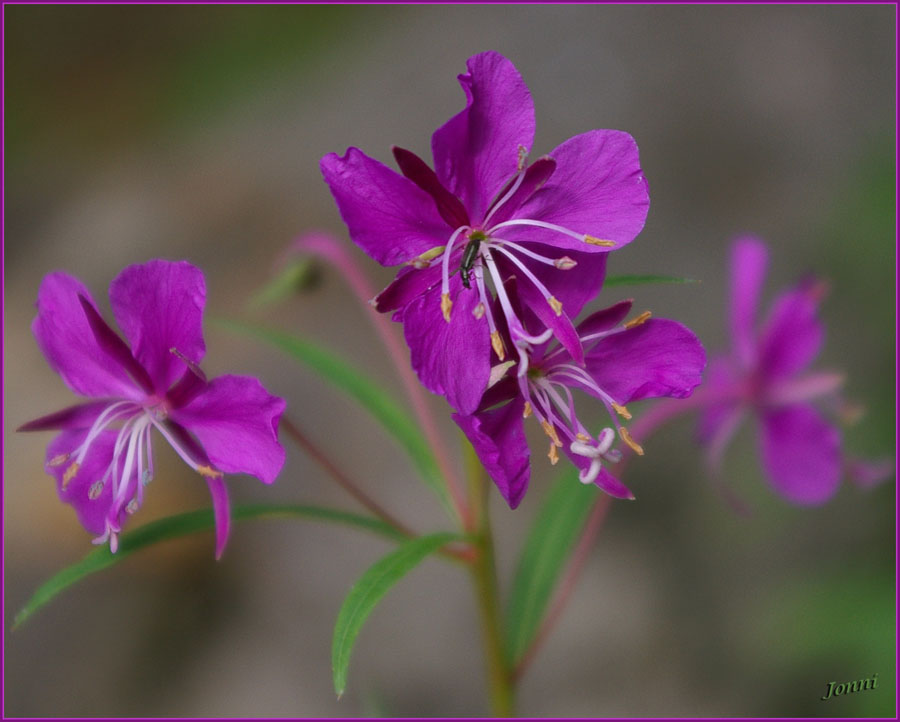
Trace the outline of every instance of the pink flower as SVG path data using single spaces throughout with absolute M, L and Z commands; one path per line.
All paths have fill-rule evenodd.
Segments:
M 212 496 L 216 522 L 216 557 L 222 556 L 231 522 L 224 473 L 246 473 L 271 484 L 283 465 L 285 454 L 277 438 L 278 423 L 286 402 L 268 393 L 256 378 L 228 375 L 208 381 L 198 365 L 206 352 L 201 329 L 206 290 L 202 271 L 186 262 L 153 261 L 125 268 L 110 284 L 112 310 L 125 341 L 103 320 L 87 289 L 76 278 L 59 271 L 45 276 L 40 288 L 32 331 L 50 365 L 76 394 L 95 399 L 24 424 L 19 431 L 63 430 L 47 447 L 46 470 L 56 478 L 60 499 L 73 505 L 84 528 L 98 536 L 93 543 L 108 542 L 115 553 L 124 521 L 142 505 L 146 485 L 153 479 L 152 430 L 156 430 L 189 466 L 205 478 Z
M 342 156 L 331 153 L 321 160 L 321 169 L 353 241 L 383 266 L 404 265 L 397 277 L 376 299 L 376 307 L 402 322 L 413 365 L 423 384 L 465 415 L 474 412 L 488 384 L 493 354 L 501 360 L 518 355 L 521 362 L 527 362 L 527 350 L 542 342 L 544 329 L 553 334 L 580 365 L 584 355 L 571 320 L 601 290 L 607 252 L 631 242 L 643 227 L 649 204 L 647 185 L 639 164 L 637 146 L 629 134 L 612 130 L 592 130 L 567 140 L 547 155 L 528 164 L 535 128 L 534 106 L 528 88 L 511 62 L 496 52 L 484 52 L 467 60 L 468 73 L 458 76 L 468 104 L 432 135 L 433 168 L 408 150 L 393 148 L 400 174 L 352 147 Z M 520 303 L 539 317 L 543 329 L 529 334 L 514 307 Z M 508 299 L 503 282 L 513 275 L 519 278 L 518 299 Z
M 617 463 L 621 451 L 612 447 L 618 436 L 640 455 L 644 451 L 631 438 L 619 418 L 632 418 L 625 404 L 644 399 L 662 397 L 686 398 L 700 382 L 706 358 L 702 345 L 691 331 L 675 321 L 649 318 L 648 311 L 623 324 L 632 304 L 627 300 L 588 316 L 576 329 L 585 351 L 585 366 L 576 365 L 565 347 L 544 343 L 534 348 L 526 374 L 519 373 L 510 362 L 494 368 L 500 377 L 484 396 L 480 407 L 473 415 L 454 414 L 453 418 L 468 437 L 485 468 L 512 509 L 517 506 L 525 494 L 530 477 L 530 455 L 524 432 L 524 419 L 533 416 L 549 438 L 549 459 L 555 465 L 561 449 L 578 469 L 581 483 L 594 484 L 615 498 L 634 498 L 628 488 L 605 468 L 603 462 Z M 578 418 L 573 390 L 580 391 L 599 401 L 609 414 L 611 423 L 594 436 Z
M 757 238 L 747 237 L 736 240 L 732 248 L 730 313 L 731 353 L 712 360 L 704 385 L 705 392 L 715 400 L 700 416 L 700 437 L 708 446 L 709 461 L 714 468 L 719 466 L 726 447 L 745 418 L 752 415 L 758 422 L 760 452 L 764 469 L 775 490 L 788 501 L 801 505 L 823 504 L 835 494 L 845 469 L 864 486 L 889 477 L 894 463 L 849 462 L 842 453 L 840 431 L 823 417 L 813 402 L 836 398 L 843 381 L 843 374 L 808 370 L 823 345 L 824 327 L 817 314 L 824 286 L 808 278 L 777 297 L 767 319 L 757 327 L 757 308 L 768 261 L 767 246 Z

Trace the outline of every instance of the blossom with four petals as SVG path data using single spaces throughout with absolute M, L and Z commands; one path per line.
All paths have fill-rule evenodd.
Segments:
M 476 411 L 490 379 L 492 359 L 515 358 L 524 374 L 531 349 L 542 344 L 553 334 L 578 365 L 584 362 L 584 353 L 571 319 L 600 291 L 607 252 L 630 242 L 643 228 L 649 203 L 647 184 L 640 167 L 637 146 L 629 134 L 612 130 L 592 130 L 567 140 L 547 155 L 528 163 L 535 129 L 533 98 L 512 62 L 495 52 L 484 52 L 467 60 L 468 72 L 458 77 L 467 98 L 467 107 L 435 131 L 432 137 L 433 169 L 409 150 L 393 148 L 400 174 L 351 146 L 343 156 L 331 153 L 321 160 L 321 169 L 353 241 L 383 266 L 404 265 L 395 280 L 374 300 L 377 308 L 402 322 L 414 369 L 427 389 L 442 395 L 463 415 Z M 543 327 L 530 333 L 515 308 L 519 303 L 539 318 Z M 517 299 L 509 298 L 503 283 L 512 276 L 519 278 Z
M 611 448 L 617 436 L 640 455 L 644 451 L 630 436 L 619 418 L 631 419 L 626 403 L 656 397 L 686 398 L 700 382 L 706 359 L 703 347 L 692 331 L 672 320 L 650 319 L 647 311 L 622 324 L 633 303 L 629 300 L 589 315 L 576 329 L 584 352 L 585 366 L 576 363 L 566 347 L 548 342 L 533 347 L 527 374 L 511 373 L 507 363 L 494 368 L 500 379 L 487 390 L 477 411 L 471 415 L 454 414 L 454 420 L 468 437 L 481 461 L 512 509 L 518 506 L 527 488 L 530 475 L 529 452 L 524 432 L 524 418 L 534 415 L 550 439 L 549 459 L 555 465 L 561 448 L 579 470 L 582 483 L 593 483 L 613 497 L 633 499 L 631 492 L 603 466 L 603 461 L 618 462 L 621 451 Z M 579 390 L 593 396 L 606 408 L 613 423 L 594 436 L 578 418 L 572 390 Z
M 843 374 L 831 372 L 813 372 L 806 370 L 821 350 L 825 330 L 818 316 L 818 306 L 824 291 L 824 285 L 809 278 L 784 292 L 776 299 L 767 319 L 757 328 L 757 308 L 768 261 L 768 249 L 762 241 L 753 237 L 743 237 L 734 242 L 731 261 L 730 319 L 731 353 L 712 360 L 704 387 L 706 393 L 715 400 L 700 416 L 699 434 L 708 447 L 709 461 L 714 468 L 719 467 L 725 449 L 745 417 L 754 416 L 758 419 L 760 453 L 764 469 L 775 490 L 789 501 L 803 505 L 822 504 L 837 491 L 844 467 L 839 430 L 823 418 L 813 401 L 835 396 L 843 382 Z
M 223 473 L 248 473 L 267 483 L 273 482 L 284 462 L 285 453 L 277 438 L 277 427 L 286 402 L 268 393 L 256 378 L 228 374 L 208 381 L 199 366 L 205 353 L 201 322 L 207 292 L 202 271 L 187 262 L 152 261 L 127 267 L 110 283 L 111 308 L 125 341 L 105 322 L 85 285 L 63 271 L 46 275 L 39 290 L 33 333 L 48 362 L 74 393 L 95 399 L 34 420 L 19 429 L 23 431 L 58 429 L 62 432 L 47 446 L 46 469 L 56 480 L 60 499 L 73 505 L 82 525 L 115 553 L 123 523 L 142 505 L 145 487 L 153 478 L 152 429 L 156 430 L 188 465 L 205 478 L 212 496 L 216 525 L 216 556 L 221 556 L 230 530 L 229 506 Z

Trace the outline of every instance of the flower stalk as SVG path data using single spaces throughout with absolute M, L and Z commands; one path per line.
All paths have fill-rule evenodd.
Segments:
M 467 444 L 467 467 L 470 495 L 470 504 L 475 515 L 476 527 L 474 542 L 477 553 L 470 567 L 480 617 L 491 715 L 495 717 L 513 717 L 515 707 L 515 679 L 509 664 L 498 592 L 494 547 L 488 507 L 490 481 L 471 447 Z

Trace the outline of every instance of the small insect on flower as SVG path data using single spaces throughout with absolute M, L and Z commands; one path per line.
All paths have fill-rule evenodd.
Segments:
M 74 506 L 82 525 L 115 553 L 123 524 L 143 503 L 145 488 L 154 476 L 152 442 L 154 430 L 166 440 L 187 465 L 205 479 L 212 497 L 216 523 L 216 556 L 221 556 L 228 534 L 230 519 L 228 497 L 223 478 L 225 473 L 248 473 L 270 484 L 283 466 L 285 453 L 277 438 L 277 427 L 286 402 L 268 393 L 256 378 L 230 375 L 208 380 L 199 365 L 206 351 L 201 328 L 207 288 L 201 270 L 188 263 L 158 260 L 125 268 L 110 285 L 112 311 L 126 339 L 121 338 L 102 318 L 88 290 L 75 278 L 59 271 L 47 275 L 40 286 L 32 331 L 48 362 L 73 392 L 92 400 L 26 423 L 19 431 L 61 430 L 48 447 L 45 468 L 56 480 L 60 499 Z
M 470 283 L 470 273 L 477 258 L 480 244 L 487 237 L 482 233 L 477 231 L 469 235 L 469 241 L 464 250 L 460 266 L 460 270 L 463 286 L 468 289 L 471 288 Z

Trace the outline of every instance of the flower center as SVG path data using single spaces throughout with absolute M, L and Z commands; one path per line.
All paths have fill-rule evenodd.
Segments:
M 205 459 L 198 460 L 176 425 L 172 426 L 166 421 L 174 405 L 169 398 L 151 395 L 141 403 L 129 400 L 120 400 L 110 403 L 97 417 L 79 446 L 73 451 L 50 460 L 50 466 L 58 466 L 70 462 L 62 477 L 62 487 L 64 491 L 79 472 L 92 448 L 104 433 L 112 431 L 116 434 L 108 464 L 88 488 L 87 495 L 92 502 L 98 500 L 109 485 L 112 500 L 106 513 L 104 533 L 92 541 L 96 544 L 109 542 L 111 551 L 117 551 L 122 514 L 134 514 L 143 503 L 144 489 L 154 477 L 151 430 L 155 427 L 187 465 L 203 476 L 220 477 L 222 473 L 212 468 Z
M 512 277 L 504 278 L 497 262 L 501 256 L 516 269 L 516 273 L 535 289 L 557 317 L 563 314 L 563 305 L 548 289 L 532 270 L 535 263 L 552 266 L 559 270 L 571 270 L 577 262 L 567 256 L 549 257 L 533 251 L 523 243 L 502 238 L 498 234 L 503 228 L 526 225 L 575 238 L 588 244 L 611 248 L 617 243 L 596 238 L 552 223 L 524 218 L 505 220 L 492 224 L 492 219 L 506 206 L 517 207 L 541 186 L 543 181 L 530 176 L 522 161 L 516 174 L 489 209 L 483 222 L 475 226 L 466 224 L 457 227 L 439 253 L 432 251 L 416 259 L 413 265 L 424 268 L 437 263 L 439 255 L 442 267 L 441 282 L 441 310 L 446 322 L 450 321 L 453 304 L 450 293 L 451 261 L 456 243 L 465 238 L 466 244 L 460 257 L 459 270 L 463 287 L 479 294 L 479 301 L 473 310 L 474 317 L 487 320 L 493 350 L 502 363 L 509 354 L 492 313 L 493 298 L 485 280 L 489 278 L 509 332 L 509 338 L 519 358 L 519 375 L 527 373 L 529 354 L 533 346 L 546 342 L 554 333 L 547 325 L 538 335 L 527 332 L 506 287 Z M 546 170 L 549 159 L 542 159 L 529 168 L 533 169 L 543 162 L 542 170 L 532 176 L 550 177 Z

